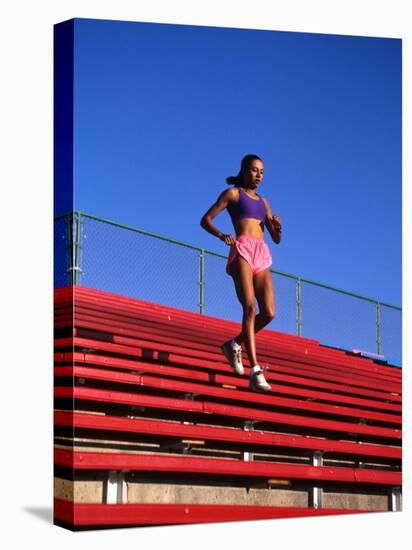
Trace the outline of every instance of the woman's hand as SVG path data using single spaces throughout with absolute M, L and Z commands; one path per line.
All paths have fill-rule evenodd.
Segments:
M 273 226 L 275 230 L 280 231 L 282 227 L 280 217 L 277 215 L 273 215 L 271 219 L 272 223 Z
M 228 234 L 222 234 L 220 237 L 220 239 L 226 243 L 228 245 L 233 245 L 235 242 L 235 240 L 233 236 Z

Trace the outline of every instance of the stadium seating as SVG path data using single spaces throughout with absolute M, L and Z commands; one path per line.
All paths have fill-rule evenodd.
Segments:
M 245 377 L 234 375 L 219 346 L 239 332 L 241 324 L 80 286 L 55 289 L 55 410 L 54 419 L 55 451 L 55 522 L 71 529 L 244 520 L 392 510 L 400 510 L 401 468 L 401 368 L 325 346 L 318 341 L 265 329 L 256 335 L 258 358 L 273 389 L 267 394 L 254 393 L 247 389 L 250 366 L 244 352 Z

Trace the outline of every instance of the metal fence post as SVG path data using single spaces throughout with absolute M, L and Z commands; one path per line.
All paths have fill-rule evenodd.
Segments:
M 297 331 L 297 335 L 300 336 L 302 335 L 302 292 L 301 279 L 297 277 L 296 282 L 296 309 Z
M 376 339 L 377 345 L 377 352 L 379 356 L 381 353 L 382 344 L 381 339 L 381 323 L 380 306 L 380 302 L 376 302 L 376 321 L 377 341 Z
M 66 248 L 69 268 L 65 271 L 68 279 L 68 284 L 71 286 L 80 284 L 80 277 L 83 272 L 81 267 L 82 259 L 82 224 L 81 215 L 77 212 L 69 212 L 67 219 L 67 243 Z
M 199 279 L 198 283 L 199 287 L 199 305 L 198 303 L 200 314 L 204 314 L 205 301 L 204 303 L 205 291 L 205 252 L 203 248 L 199 252 Z

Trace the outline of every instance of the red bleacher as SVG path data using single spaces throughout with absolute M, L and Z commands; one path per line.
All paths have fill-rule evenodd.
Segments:
M 401 487 L 401 369 L 323 346 L 317 341 L 269 330 L 260 331 L 256 337 L 259 363 L 267 367 L 266 376 L 273 389 L 269 394 L 252 393 L 247 388 L 250 367 L 244 353 L 245 377 L 235 376 L 220 350 L 220 344 L 239 332 L 241 324 L 79 286 L 55 289 L 55 522 L 73 529 L 107 526 L 211 522 L 391 510 Z

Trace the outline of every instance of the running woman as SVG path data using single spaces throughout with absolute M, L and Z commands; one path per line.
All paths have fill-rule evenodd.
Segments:
M 271 387 L 266 380 L 262 369 L 258 363 L 256 354 L 255 333 L 265 327 L 275 317 L 274 292 L 269 268 L 272 263 L 272 258 L 268 247 L 264 240 L 264 225 L 268 230 L 274 243 L 280 244 L 282 232 L 281 219 L 276 215 L 272 215 L 268 201 L 256 192 L 263 179 L 264 167 L 263 162 L 257 155 L 247 155 L 242 159 L 240 171 L 237 176 L 227 177 L 226 182 L 233 187 L 222 192 L 216 201 L 203 216 L 200 223 L 204 229 L 230 246 L 230 250 L 225 272 L 233 278 L 237 296 L 243 308 L 242 332 L 234 338 L 223 344 L 221 348 L 236 374 L 244 375 L 244 368 L 242 362 L 242 343 L 244 344 L 251 367 L 249 382 L 249 389 L 260 392 L 270 391 Z M 230 234 L 224 234 L 215 227 L 212 221 L 225 208 L 229 211 L 236 235 L 236 239 Z M 259 313 L 256 315 L 256 299 L 259 306 Z

